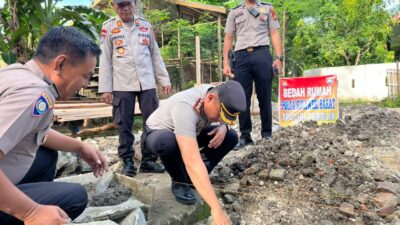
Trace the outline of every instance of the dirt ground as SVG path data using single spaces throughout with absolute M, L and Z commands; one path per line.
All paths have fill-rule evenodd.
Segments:
M 350 106 L 341 108 L 341 120 L 336 124 L 319 126 L 313 122 L 309 122 L 293 127 L 281 128 L 273 134 L 272 140 L 264 141 L 256 141 L 255 145 L 236 151 L 231 152 L 213 172 L 211 178 L 216 188 L 223 192 L 221 198 L 233 224 L 263 225 L 270 224 L 306 225 L 311 224 L 325 225 L 348 224 L 366 225 L 379 224 L 400 224 L 399 192 L 400 188 L 400 114 L 391 110 L 368 105 L 368 106 Z M 382 192 L 388 192 L 387 189 L 377 188 L 381 181 L 392 187 L 389 200 L 381 196 Z
M 216 168 L 210 176 L 214 186 L 221 193 L 220 198 L 231 220 L 233 225 L 337 225 L 378 225 L 383 224 L 400 225 L 400 113 L 371 105 L 347 106 L 341 108 L 341 120 L 336 124 L 318 126 L 315 122 L 308 122 L 294 127 L 280 128 L 273 133 L 272 139 L 265 141 L 259 141 L 260 120 L 258 116 L 253 116 L 253 137 L 257 144 L 237 151 L 231 151 Z M 120 187 L 110 187 L 106 194 L 93 195 L 94 186 L 89 188 L 90 205 L 113 205 L 123 202 L 131 194 Z M 115 149 L 118 145 L 118 137 L 95 138 L 101 150 L 108 152 L 109 158 L 116 157 Z M 210 224 L 210 219 L 199 224 Z M 383 182 L 389 188 L 381 187 Z

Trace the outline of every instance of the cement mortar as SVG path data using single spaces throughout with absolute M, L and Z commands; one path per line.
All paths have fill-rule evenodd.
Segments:
M 132 194 L 132 190 L 118 183 L 113 180 L 110 184 L 108 188 L 102 193 L 96 193 L 96 183 L 90 183 L 92 184 L 85 185 L 85 187 L 88 193 L 89 202 L 88 205 L 93 207 L 98 206 L 107 206 L 116 205 L 121 203 L 127 200 Z

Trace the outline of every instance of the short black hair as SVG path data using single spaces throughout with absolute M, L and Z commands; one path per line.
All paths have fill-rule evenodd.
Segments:
M 101 54 L 101 50 L 97 44 L 86 34 L 78 28 L 61 26 L 52 28 L 42 37 L 36 50 L 34 56 L 36 58 L 42 63 L 47 64 L 53 59 L 62 54 L 64 54 L 70 58 L 72 64 L 76 65 L 83 62 L 83 60 L 87 57 L 89 53 L 97 57 Z

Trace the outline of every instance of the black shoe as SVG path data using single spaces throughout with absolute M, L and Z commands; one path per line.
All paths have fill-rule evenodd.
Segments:
M 238 143 L 234 148 L 234 150 L 238 150 L 246 146 L 251 144 L 252 145 L 254 144 L 253 140 L 249 138 L 247 139 L 240 139 Z
M 187 205 L 191 205 L 195 204 L 197 200 L 196 201 L 195 195 L 192 189 L 186 184 L 182 184 L 174 182 L 172 182 L 171 189 L 173 195 L 174 195 L 177 202 Z
M 145 173 L 164 173 L 165 171 L 165 167 L 161 164 L 157 163 L 153 161 L 145 161 L 147 162 L 142 162 L 140 166 L 140 170 L 138 171 Z
M 129 158 L 124 158 L 123 161 L 123 165 L 122 174 L 130 177 L 134 177 L 136 174 L 136 168 L 134 167 L 134 163 L 131 157 L 127 157 Z

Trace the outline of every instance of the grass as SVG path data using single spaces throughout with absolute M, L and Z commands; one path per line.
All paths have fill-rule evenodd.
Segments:
M 390 108 L 399 108 L 400 106 L 400 96 L 395 97 L 397 98 L 390 98 L 386 99 L 378 104 L 381 105 L 379 106 Z

